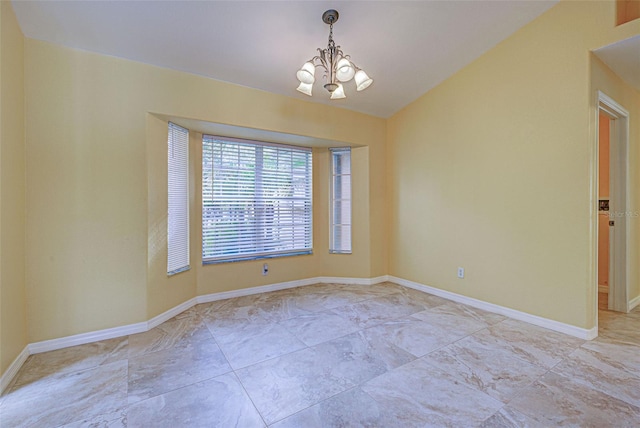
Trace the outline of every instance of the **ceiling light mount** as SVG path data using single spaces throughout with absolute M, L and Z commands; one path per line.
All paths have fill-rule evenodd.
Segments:
M 317 48 L 319 55 L 315 56 L 303 65 L 296 75 L 300 83 L 297 90 L 307 95 L 312 96 L 312 88 L 315 81 L 315 70 L 318 66 L 324 70 L 324 76 L 327 82 L 323 87 L 331 94 L 330 99 L 341 99 L 346 98 L 342 82 L 347 82 L 354 79 L 356 84 L 356 90 L 359 91 L 363 90 L 370 86 L 373 81 L 366 73 L 352 62 L 349 55 L 345 55 L 339 46 L 336 45 L 333 39 L 333 24 L 339 19 L 339 14 L 336 10 L 330 9 L 323 13 L 322 18 L 323 22 L 329 25 L 329 35 L 327 49 Z
M 330 9 L 330 10 L 325 11 L 322 16 L 322 19 L 324 23 L 329 25 L 333 24 L 338 21 L 339 17 L 339 13 L 335 10 L 334 9 Z

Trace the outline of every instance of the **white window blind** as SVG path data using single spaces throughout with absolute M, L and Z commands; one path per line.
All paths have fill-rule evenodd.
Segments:
M 203 214 L 203 263 L 211 263 L 298 254 L 309 254 L 312 250 L 312 154 L 311 149 L 205 135 L 203 139 L 203 176 L 202 180 Z
M 169 122 L 168 137 L 168 230 L 167 243 L 168 247 L 167 270 L 169 276 L 189 269 L 189 181 L 188 130 Z
M 340 148 L 330 149 L 331 159 L 331 188 L 330 229 L 330 253 L 352 253 L 351 236 L 351 148 L 346 148 Z

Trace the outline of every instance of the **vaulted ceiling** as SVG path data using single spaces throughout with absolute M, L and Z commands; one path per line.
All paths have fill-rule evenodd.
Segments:
M 640 91 L 640 36 L 636 36 L 595 50 L 594 53 L 603 61 L 621 78 L 636 89 Z
M 35 1 L 13 0 L 13 6 L 25 36 L 67 46 L 188 72 L 271 92 L 316 102 L 331 104 L 381 117 L 388 117 L 456 72 L 555 4 L 557 0 L 515 1 L 167 1 Z M 340 17 L 334 28 L 334 39 L 348 55 L 374 79 L 373 85 L 365 91 L 356 93 L 353 82 L 345 83 L 346 99 L 330 101 L 320 82 L 316 81 L 312 99 L 296 91 L 296 72 L 302 64 L 316 54 L 316 49 L 327 45 L 328 26 L 321 21 L 322 12 L 331 8 L 339 10 Z

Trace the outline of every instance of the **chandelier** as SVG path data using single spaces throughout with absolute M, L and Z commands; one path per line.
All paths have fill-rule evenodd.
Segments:
M 297 71 L 297 77 L 300 82 L 297 90 L 309 96 L 312 96 L 312 88 L 315 81 L 315 71 L 316 67 L 321 67 L 324 71 L 324 76 L 327 82 L 323 87 L 331 94 L 330 99 L 341 99 L 346 98 L 342 82 L 347 82 L 354 78 L 357 91 L 361 91 L 370 86 L 373 81 L 365 72 L 350 61 L 350 56 L 344 54 L 340 47 L 336 45 L 333 39 L 333 24 L 338 21 L 339 15 L 336 10 L 331 9 L 324 12 L 322 16 L 322 21 L 330 26 L 327 49 L 318 48 L 319 55 L 315 56 L 304 64 L 301 69 Z

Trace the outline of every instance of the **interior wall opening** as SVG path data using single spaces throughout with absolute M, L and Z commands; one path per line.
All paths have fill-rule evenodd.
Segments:
M 627 313 L 629 309 L 627 280 L 628 276 L 628 214 L 627 208 L 628 170 L 628 157 L 629 113 L 617 102 L 603 93 L 598 91 L 596 144 L 597 168 L 597 184 L 595 189 L 597 201 L 596 247 L 597 310 L 609 310 Z
M 610 265 L 609 261 L 610 255 L 610 240 L 611 236 L 609 232 L 610 182 L 610 135 L 612 118 L 600 109 L 598 120 L 599 127 L 598 138 L 598 155 L 599 159 L 598 166 L 598 271 L 598 309 L 610 309 L 609 298 L 609 283 Z

